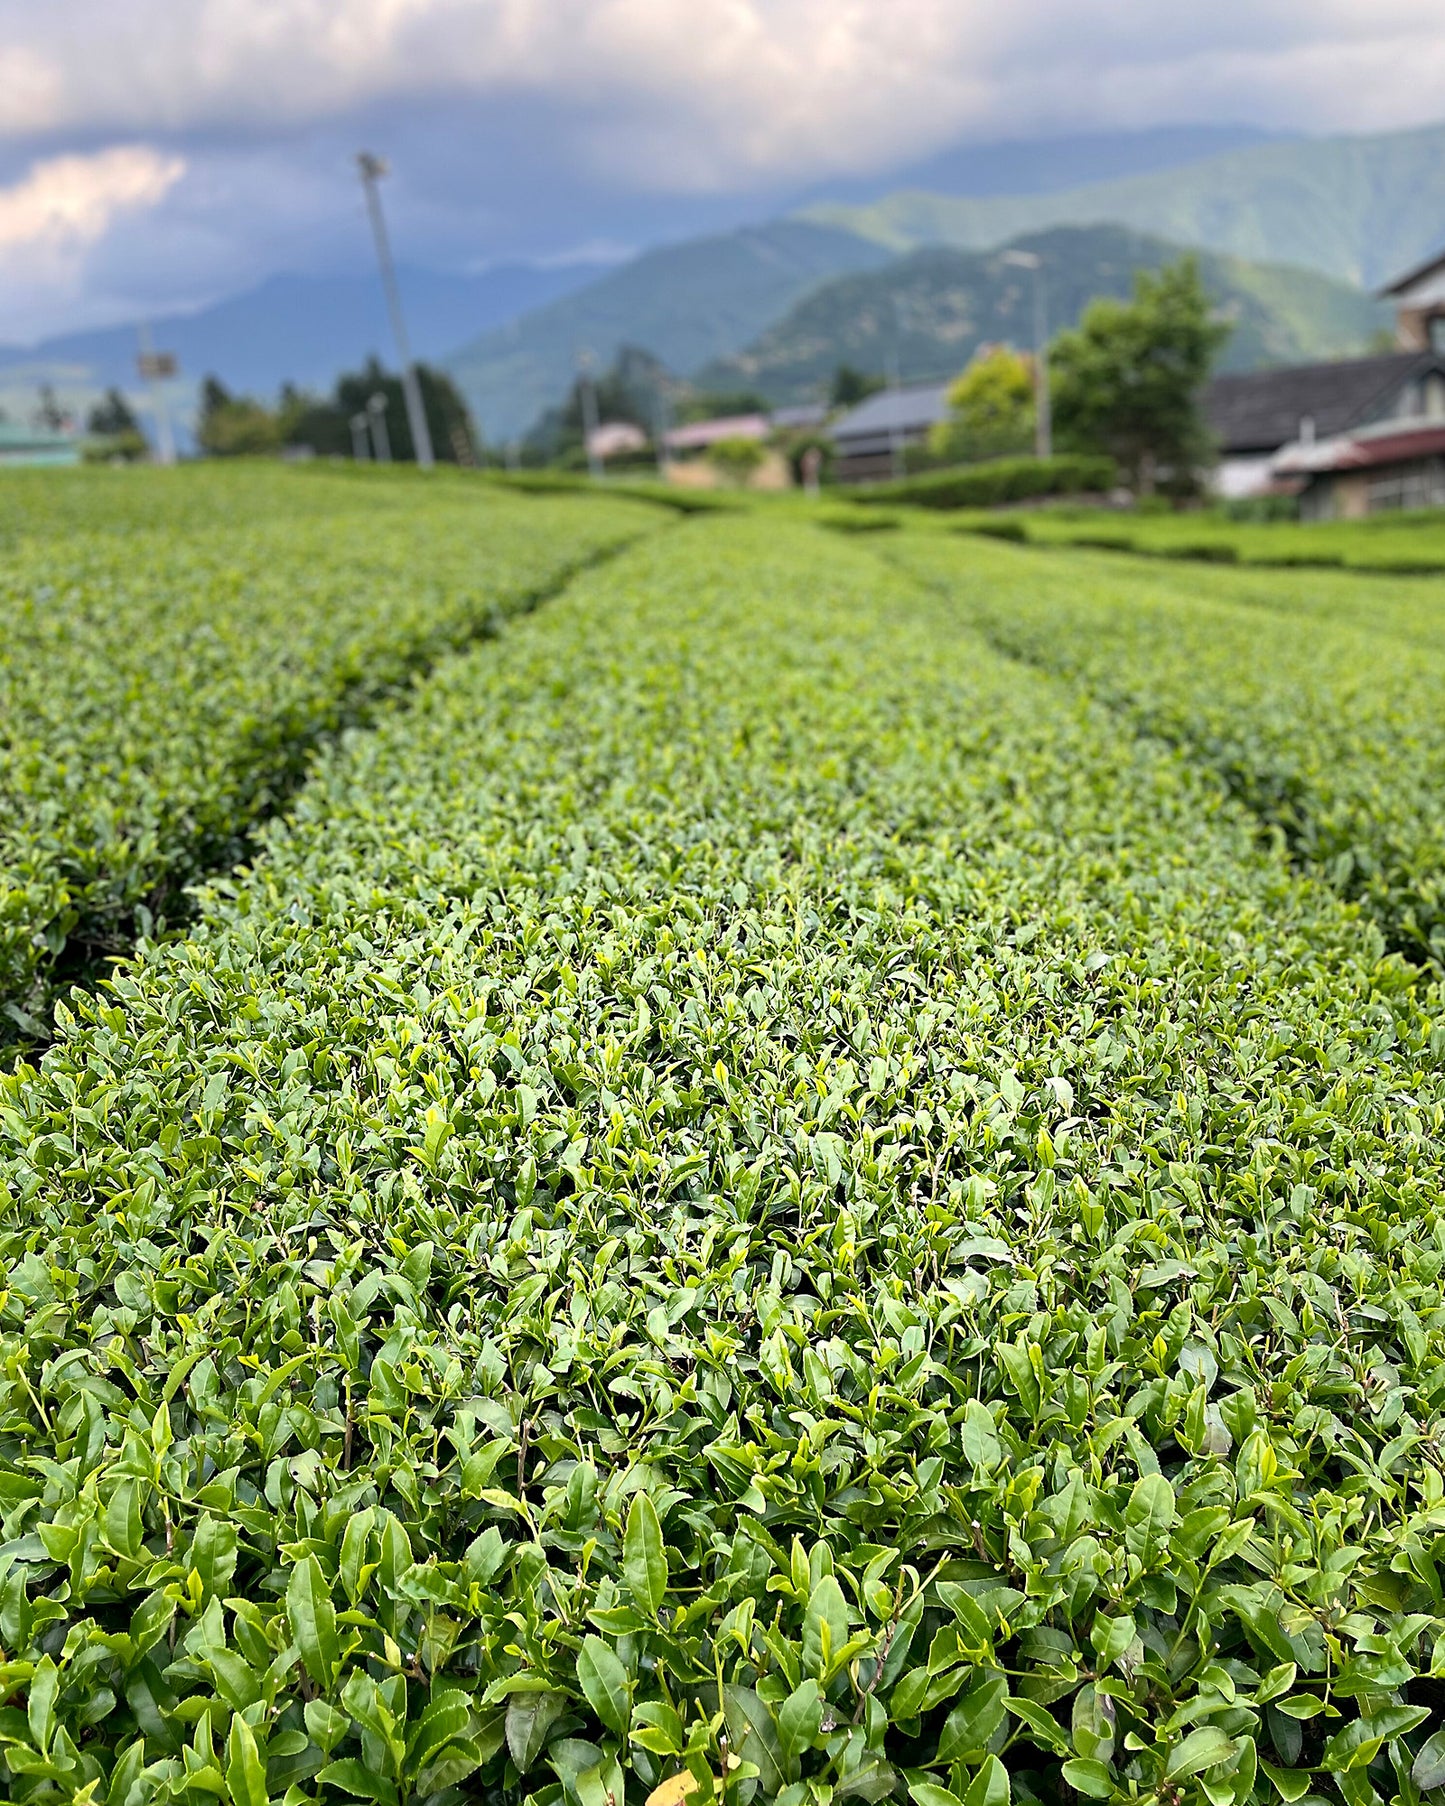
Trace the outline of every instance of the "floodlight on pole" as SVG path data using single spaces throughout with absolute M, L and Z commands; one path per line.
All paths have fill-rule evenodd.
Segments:
M 391 451 L 386 420 L 387 398 L 383 392 L 378 391 L 367 400 L 366 408 L 369 418 L 375 458 L 378 463 L 391 463 Z
M 157 431 L 157 459 L 162 466 L 173 466 L 176 462 L 176 447 L 171 419 L 163 384 L 176 373 L 176 361 L 173 355 L 154 351 L 149 323 L 142 321 L 138 328 L 139 351 L 138 369 L 149 390 Z
M 1011 250 L 1003 253 L 1001 261 L 1012 266 L 1032 270 L 1034 278 L 1034 345 L 1036 401 L 1036 454 L 1041 460 L 1052 456 L 1051 401 L 1048 358 L 1046 297 L 1042 260 L 1037 253 Z
M 418 467 L 431 470 L 435 460 L 416 369 L 411 354 L 379 191 L 379 180 L 389 172 L 385 160 L 367 152 L 360 152 L 357 161 L 365 194 L 385 293 L 401 364 L 401 376 L 407 413 Z
M 364 410 L 351 416 L 349 423 L 351 433 L 354 459 L 359 462 L 370 461 L 370 447 L 368 435 L 369 423 L 368 415 Z

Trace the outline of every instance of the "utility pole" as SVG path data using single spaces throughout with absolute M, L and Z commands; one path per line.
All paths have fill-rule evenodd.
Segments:
M 584 439 L 589 472 L 592 479 L 600 480 L 603 474 L 602 465 L 594 444 L 599 422 L 596 390 L 591 371 L 591 353 L 584 348 L 578 354 L 580 401 L 583 420 Z
M 399 291 L 380 199 L 379 182 L 389 168 L 384 160 L 366 152 L 360 152 L 357 159 L 365 194 L 380 267 L 382 280 L 401 363 L 401 375 L 408 419 L 418 466 L 425 471 L 433 468 L 435 460 L 418 378 L 409 345 Z
M 391 463 L 391 453 L 386 418 L 386 395 L 377 391 L 368 399 L 367 406 L 375 458 L 378 463 Z
M 138 369 L 149 390 L 156 422 L 158 463 L 169 467 L 176 463 L 176 451 L 172 424 L 162 382 L 176 374 L 176 360 L 173 354 L 155 352 L 148 322 L 142 322 L 138 328 L 139 351 Z
M 1047 314 L 1045 282 L 1041 257 L 1036 253 L 1011 250 L 1003 253 L 1001 261 L 1014 266 L 1031 270 L 1034 278 L 1034 333 L 1036 432 L 1036 454 L 1041 460 L 1052 456 L 1051 400 L 1048 358 Z
M 653 432 L 657 470 L 660 478 L 667 480 L 669 464 L 667 440 L 667 399 L 660 380 L 654 389 L 653 408 Z
M 903 443 L 901 419 L 900 378 L 900 341 L 902 329 L 902 311 L 900 298 L 895 294 L 892 298 L 894 329 L 889 348 L 887 373 L 889 390 L 893 397 L 893 407 L 889 429 L 890 469 L 892 478 L 897 481 L 904 473 Z

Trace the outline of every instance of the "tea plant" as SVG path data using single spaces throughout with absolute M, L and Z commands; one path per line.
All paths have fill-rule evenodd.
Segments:
M 1077 560 L 915 534 L 889 548 L 903 567 L 955 597 L 965 616 L 1010 654 L 1068 676 L 1113 707 L 1134 730 L 1165 736 L 1215 772 L 1316 873 L 1371 910 L 1392 944 L 1421 957 L 1445 958 L 1445 657 L 1418 632 L 1369 631 L 1346 620 L 1304 620 L 1258 606 L 1258 574 L 1207 573 L 1207 580 L 1155 582 L 1142 568 L 1096 570 Z
M 1442 1044 L 1438 994 L 1328 888 L 1292 871 L 1205 769 L 972 635 L 957 604 L 888 567 L 874 541 L 726 517 L 656 535 L 422 684 L 410 707 L 327 753 L 249 872 L 210 887 L 194 934 L 142 952 L 102 995 L 77 998 L 43 1067 L 0 1080 L 0 1645 L 0 1751 L 17 1801 L 536 1801 L 538 1806 L 910 1799 L 920 1806 L 1067 1800 L 1418 1802 L 1441 1781 L 1442 1557 Z M 1008 571 L 978 570 L 970 596 L 1010 597 Z
M 97 527 L 56 540 L 43 530 L 69 489 L 53 479 L 18 485 L 44 505 L 27 518 L 30 533 L 0 566 L 0 1041 L 42 1033 L 54 988 L 171 911 L 184 884 L 239 857 L 250 830 L 297 781 L 318 738 L 356 721 L 428 663 L 564 580 L 568 572 L 649 525 L 652 515 L 624 504 L 512 500 L 454 482 L 427 493 L 404 481 L 364 484 L 325 476 L 279 488 L 272 472 L 228 473 L 226 484 L 170 473 L 103 472 L 78 479 L 96 502 Z M 113 495 L 129 498 L 137 516 L 127 533 L 105 507 Z M 167 524 L 144 526 L 146 504 Z

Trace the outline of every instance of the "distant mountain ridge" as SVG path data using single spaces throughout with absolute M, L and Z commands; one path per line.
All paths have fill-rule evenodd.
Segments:
M 936 243 L 980 250 L 1022 232 L 1057 226 L 1115 222 L 1168 239 L 1249 258 L 1297 265 L 1367 287 L 1377 286 L 1445 244 L 1445 124 L 1374 136 L 1287 140 L 1237 148 L 1192 164 L 1044 193 L 979 198 L 911 190 L 860 207 L 828 202 L 804 209 L 798 217 L 863 236 L 897 253 Z
M 831 277 L 876 267 L 890 260 L 892 252 L 868 238 L 800 220 L 785 220 L 649 250 L 580 290 L 466 344 L 446 358 L 446 367 L 462 387 L 487 438 L 494 440 L 520 436 L 545 408 L 559 402 L 575 377 L 580 355 L 589 354 L 598 366 L 609 365 L 624 344 L 642 347 L 677 372 L 688 372 L 745 346 L 803 295 Z
M 379 282 L 373 272 L 326 277 L 283 274 L 198 311 L 154 320 L 154 344 L 177 354 L 182 378 L 174 387 L 177 409 L 188 410 L 196 383 L 214 373 L 231 389 L 271 399 L 283 381 L 327 391 L 340 371 L 357 368 L 372 353 L 393 364 L 396 354 Z M 607 266 L 586 264 L 551 268 L 523 265 L 501 266 L 475 274 L 455 274 L 403 266 L 399 273 L 414 352 L 433 362 L 480 326 L 496 325 L 588 283 Z M 96 394 L 110 387 L 136 392 L 137 331 L 130 325 L 65 335 L 31 347 L 0 346 L 0 401 L 15 417 L 24 418 L 42 383 L 51 383 L 65 404 L 83 409 Z
M 815 289 L 741 353 L 707 366 L 697 380 L 716 389 L 754 388 L 778 406 L 821 397 L 835 368 L 843 362 L 881 374 L 894 356 L 904 381 L 942 379 L 957 373 L 984 342 L 1007 341 L 1025 349 L 1033 343 L 1033 275 L 1006 261 L 1006 251 L 1021 250 L 1041 258 L 1051 334 L 1075 322 L 1094 296 L 1131 294 L 1136 270 L 1159 267 L 1183 254 L 1185 247 L 1117 225 L 1062 227 L 1025 235 L 988 253 L 934 245 L 906 254 L 875 270 L 832 280 Z M 1216 304 L 1235 326 L 1221 365 L 1233 370 L 1358 354 L 1390 319 L 1389 309 L 1359 291 L 1313 272 L 1199 252 L 1202 278 Z

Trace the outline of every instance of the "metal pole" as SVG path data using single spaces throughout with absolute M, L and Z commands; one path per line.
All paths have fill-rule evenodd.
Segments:
M 376 461 L 380 463 L 391 463 L 391 452 L 386 421 L 386 396 L 378 391 L 369 398 L 367 406 Z
M 903 442 L 899 411 L 901 404 L 897 398 L 900 390 L 899 345 L 901 334 L 901 299 L 895 294 L 892 298 L 894 325 L 888 360 L 889 389 L 894 396 L 893 416 L 889 427 L 890 470 L 894 481 L 903 476 Z
M 669 464 L 667 441 L 667 402 L 661 383 L 654 390 L 653 425 L 655 444 L 656 463 L 659 476 L 665 480 L 668 474 Z
M 594 439 L 599 425 L 596 390 L 592 379 L 590 353 L 585 350 L 578 354 L 580 397 L 585 446 L 590 477 L 599 480 L 603 474 L 601 461 L 594 447 Z
M 176 462 L 176 451 L 172 424 L 161 381 L 158 377 L 149 377 L 147 381 L 156 421 L 158 462 L 164 466 L 173 466 Z M 153 357 L 153 342 L 148 322 L 142 322 L 137 329 L 143 363 Z
M 1047 312 L 1044 271 L 1041 257 L 1035 266 L 1035 348 L 1036 370 L 1036 453 L 1041 460 L 1052 457 L 1052 436 L 1050 379 L 1048 357 Z
M 379 178 L 387 172 L 385 161 L 363 151 L 357 159 L 365 193 L 385 292 L 401 363 L 401 375 L 408 418 L 418 467 L 427 470 L 433 468 L 435 460 L 418 378 L 410 350 L 379 192 Z
M 352 437 L 353 457 L 358 462 L 370 461 L 370 450 L 368 438 L 369 416 L 363 411 L 350 416 L 350 429 Z

